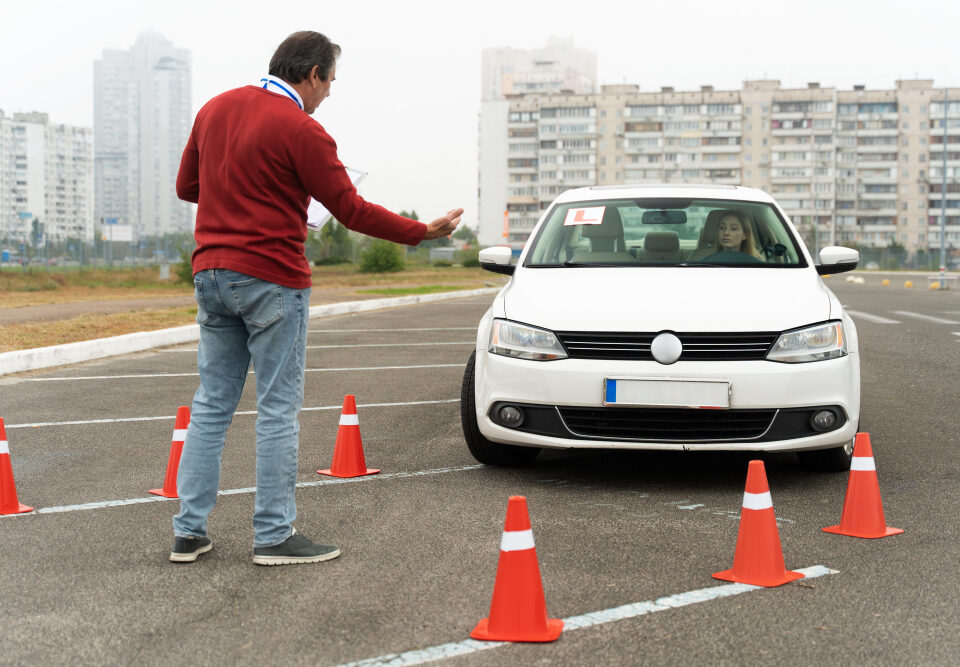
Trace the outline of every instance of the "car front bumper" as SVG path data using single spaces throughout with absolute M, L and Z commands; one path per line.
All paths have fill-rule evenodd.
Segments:
M 829 448 L 845 444 L 853 438 L 858 427 L 860 403 L 858 355 L 852 354 L 837 359 L 801 364 L 788 364 L 766 361 L 678 362 L 668 367 L 652 361 L 617 361 L 574 359 L 543 362 L 514 359 L 478 350 L 476 372 L 476 405 L 479 430 L 488 440 L 501 443 L 549 448 L 586 448 L 744 451 L 793 451 Z M 636 379 L 721 380 L 730 382 L 730 406 L 723 416 L 712 410 L 666 408 L 674 418 L 688 414 L 691 422 L 704 417 L 728 418 L 765 411 L 771 415 L 770 426 L 745 436 L 704 433 L 701 428 L 693 438 L 682 434 L 619 436 L 597 436 L 595 432 L 571 426 L 567 417 L 581 407 L 593 415 L 625 416 L 645 410 L 604 405 L 604 378 Z M 838 428 L 823 433 L 784 426 L 799 423 L 803 408 L 832 407 L 844 420 Z M 528 421 L 527 427 L 507 428 L 491 418 L 491 408 L 503 404 L 530 406 L 527 412 L 539 414 L 537 427 Z

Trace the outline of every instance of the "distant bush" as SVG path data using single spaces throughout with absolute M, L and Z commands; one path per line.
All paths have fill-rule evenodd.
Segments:
M 319 259 L 314 261 L 314 264 L 317 266 L 338 265 L 346 263 L 350 263 L 350 260 L 343 257 L 335 256 L 333 257 L 328 257 Z
M 193 272 L 191 259 L 182 260 L 182 261 L 175 265 L 176 283 L 193 285 Z
M 452 267 L 454 262 L 444 259 L 437 259 L 432 262 L 432 266 L 437 267 Z
M 457 260 L 462 266 L 467 268 L 480 266 L 479 257 L 479 249 L 465 249 L 457 252 L 456 255 Z
M 404 260 L 402 252 L 398 245 L 385 240 L 377 239 L 361 254 L 360 270 L 365 273 L 384 273 L 401 271 L 404 267 Z

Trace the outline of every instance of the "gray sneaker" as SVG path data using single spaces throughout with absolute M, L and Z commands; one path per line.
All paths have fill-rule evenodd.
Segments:
M 212 548 L 212 542 L 211 538 L 207 536 L 201 537 L 185 537 L 175 536 L 175 541 L 169 557 L 170 562 L 194 562 L 200 554 L 209 552 Z
M 254 551 L 253 562 L 259 565 L 279 565 L 309 563 L 319 562 L 333 559 L 339 556 L 341 552 L 339 547 L 335 545 L 319 545 L 300 533 L 294 528 L 290 538 L 281 544 L 270 547 L 255 547 Z

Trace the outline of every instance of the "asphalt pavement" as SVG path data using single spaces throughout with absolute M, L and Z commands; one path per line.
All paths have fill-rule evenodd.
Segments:
M 379 657 L 395 664 L 462 651 L 449 664 L 863 664 L 955 664 L 960 653 L 960 540 L 957 508 L 960 504 L 960 292 L 880 285 L 877 276 L 858 286 L 837 275 L 826 281 L 854 315 L 859 330 L 863 389 L 862 428 L 871 434 L 887 522 L 907 532 L 877 541 L 823 534 L 820 528 L 838 523 L 848 474 L 807 471 L 789 454 L 763 455 L 788 568 L 823 566 L 822 574 L 774 589 L 727 588 L 709 575 L 732 565 L 748 454 L 627 452 L 547 452 L 527 468 L 505 469 L 477 465 L 462 440 L 458 403 L 462 373 L 489 296 L 311 320 L 299 461 L 297 529 L 318 540 L 340 543 L 344 555 L 327 563 L 269 568 L 252 565 L 254 383 L 252 374 L 226 442 L 218 504 L 209 521 L 215 549 L 192 564 L 169 564 L 170 519 L 179 503 L 148 495 L 163 479 L 177 405 L 189 405 L 197 385 L 195 345 L 164 349 L 0 379 L 0 400 L 20 501 L 38 509 L 32 514 L 0 517 L 0 664 L 339 664 Z M 472 645 L 467 634 L 489 610 L 507 501 L 513 493 L 527 496 L 549 615 L 574 624 L 552 644 Z M 355 394 L 367 464 L 383 473 L 347 481 L 319 477 L 315 471 L 330 465 L 343 395 Z M 657 600 L 645 613 L 618 620 L 611 608 Z

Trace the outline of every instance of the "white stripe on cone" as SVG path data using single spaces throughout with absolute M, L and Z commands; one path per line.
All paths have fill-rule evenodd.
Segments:
M 358 414 L 341 414 L 339 424 L 343 426 L 350 425 L 354 425 L 359 426 L 359 421 Z
M 172 442 L 184 442 L 186 437 L 187 429 L 176 429 L 173 431 Z
M 502 537 L 500 548 L 501 551 L 518 551 L 532 549 L 535 547 L 532 529 L 521 531 L 504 531 Z
M 4 440 L 0 440 L 0 454 L 9 454 L 8 441 Z
M 759 510 L 769 509 L 773 507 L 770 493 L 768 491 L 761 493 L 753 493 L 745 492 L 742 506 L 744 509 Z
M 850 471 L 874 471 L 876 470 L 874 457 L 852 457 Z

